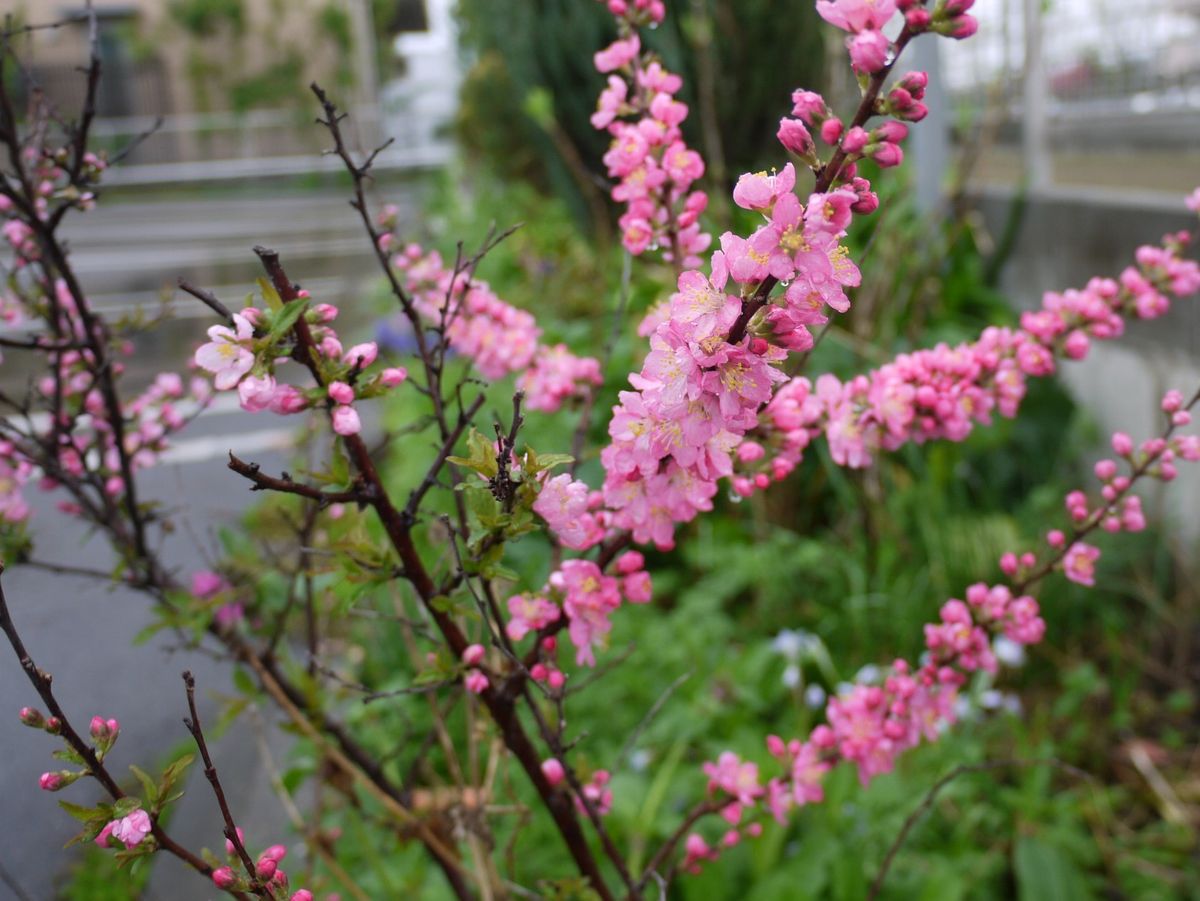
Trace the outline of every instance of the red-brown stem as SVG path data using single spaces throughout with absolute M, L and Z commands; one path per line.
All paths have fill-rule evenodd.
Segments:
M 906 25 L 897 38 L 892 60 L 880 71 L 872 75 L 858 108 L 846 131 L 864 125 L 876 112 L 875 106 L 884 83 L 899 59 L 901 53 L 914 36 Z M 752 295 L 743 301 L 742 311 L 732 327 L 726 340 L 730 344 L 737 344 L 744 336 L 750 320 L 767 302 L 771 292 L 779 281 L 772 276 L 768 276 L 759 285 Z M 823 193 L 833 185 L 840 174 L 847 155 L 840 141 L 828 162 L 818 171 L 813 193 Z
M 505 745 L 518 760 L 552 817 L 577 866 L 603 901 L 609 901 L 613 898 L 588 844 L 570 800 L 552 787 L 542 771 L 540 757 L 520 721 L 513 698 L 506 692 L 490 687 L 480 695 L 501 732 Z M 405 577 L 413 587 L 455 658 L 460 658 L 469 642 L 455 620 L 432 603 L 439 593 L 422 560 L 411 535 L 411 520 L 392 503 L 364 440 L 358 434 L 343 437 L 348 455 L 370 492 L 370 505 L 375 511 L 401 561 Z M 285 303 L 297 299 L 299 294 L 280 263 L 278 254 L 265 248 L 254 248 L 276 291 Z M 294 326 L 298 357 L 319 385 L 324 385 L 314 339 L 302 314 Z
M 196 744 L 200 753 L 204 767 L 204 774 L 210 785 L 219 807 L 224 823 L 224 836 L 231 843 L 249 878 L 251 892 L 262 897 L 271 897 L 271 892 L 258 879 L 254 863 L 240 837 L 215 766 L 210 755 L 201 725 L 195 699 L 195 681 L 190 671 L 185 671 L 182 675 L 186 690 L 189 715 L 184 721 Z

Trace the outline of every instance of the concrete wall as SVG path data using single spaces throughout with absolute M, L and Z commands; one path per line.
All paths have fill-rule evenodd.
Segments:
M 1163 234 L 1196 226 L 1196 216 L 1187 211 L 1180 196 L 1072 188 L 1068 190 L 1050 189 L 1028 198 L 1016 246 L 1003 274 L 1002 289 L 1021 310 L 1039 305 L 1044 291 L 1083 286 L 1093 275 L 1115 276 L 1132 261 L 1138 245 L 1157 242 Z M 1190 395 L 1200 384 L 1200 303 L 1195 297 L 1176 302 L 1168 316 L 1149 322 L 1130 322 L 1125 335 L 1116 341 L 1095 342 L 1087 361 L 1065 363 L 1060 370 L 1064 382 L 1106 435 L 1119 429 L 1139 438 L 1158 432 L 1164 423 L 1158 404 L 1165 389 L 1176 388 Z M 1200 538 L 1200 473 L 1195 465 L 1183 465 L 1179 480 L 1166 492 L 1153 488 L 1143 494 L 1151 513 L 1161 503 L 1161 511 L 1172 518 L 1191 539 Z M 988 188 L 974 197 L 993 236 L 1000 236 L 1013 204 L 1014 191 Z

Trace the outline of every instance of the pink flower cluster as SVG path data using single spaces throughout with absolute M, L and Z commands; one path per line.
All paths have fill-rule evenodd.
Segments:
M 0 216 L 5 220 L 0 229 L 0 233 L 14 251 L 14 269 L 20 269 L 41 258 L 41 248 L 33 227 L 20 215 L 27 212 L 43 223 L 52 217 L 52 201 L 59 201 L 60 205 L 87 211 L 95 206 L 95 197 L 91 191 L 78 192 L 71 187 L 67 167 L 71 152 L 67 147 L 49 148 L 31 144 L 23 149 L 23 165 L 26 169 L 33 196 L 25 198 L 29 210 L 21 210 L 11 197 L 0 193 Z M 80 182 L 96 183 L 108 164 L 103 157 L 90 152 L 85 152 L 80 171 Z
M 1200 461 L 1200 435 L 1177 436 L 1175 430 L 1190 423 L 1190 408 L 1177 391 L 1169 391 L 1161 403 L 1169 422 L 1164 436 L 1145 441 L 1136 451 L 1128 434 L 1113 435 L 1114 452 L 1125 461 L 1130 474 L 1120 476 L 1114 459 L 1101 460 L 1094 469 L 1103 486 L 1094 505 L 1082 491 L 1071 492 L 1066 499 L 1067 512 L 1076 527 L 1072 539 L 1055 529 L 1045 538 L 1051 553 L 1042 561 L 1033 552 L 1003 554 L 999 566 L 1015 587 L 977 583 L 966 589 L 965 600 L 949 599 L 940 610 L 939 621 L 924 626 L 926 653 L 917 669 L 898 659 L 880 684 L 858 683 L 827 703 L 825 724 L 814 729 L 806 741 L 767 737 L 767 752 L 783 766 L 782 774 L 763 783 L 757 766 L 728 751 L 703 766 L 709 792 L 724 801 L 718 810 L 730 827 L 716 847 L 696 832 L 686 839 L 684 867 L 692 871 L 718 856 L 719 848 L 737 844 L 744 835 L 758 835 L 758 822 L 743 823 L 744 815 L 761 804 L 779 823 L 786 823 L 790 809 L 823 800 L 823 777 L 837 762 L 853 763 L 864 787 L 876 776 L 891 771 L 898 755 L 924 741 L 934 741 L 954 722 L 957 693 L 974 672 L 996 673 L 998 666 L 996 643 L 1001 638 L 1020 646 L 1036 645 L 1044 638 L 1046 626 L 1035 599 L 1024 592 L 1029 585 L 1055 569 L 1079 584 L 1092 585 L 1099 550 L 1079 539 L 1094 529 L 1138 531 L 1145 525 L 1138 500 L 1129 491 L 1139 478 L 1173 479 L 1173 460 Z
M 738 450 L 739 471 L 732 482 L 737 493 L 746 495 L 788 475 L 798 463 L 811 440 L 824 434 L 834 462 L 854 468 L 869 466 L 877 450 L 893 450 L 906 443 L 942 439 L 961 441 L 979 424 L 988 424 L 994 411 L 1008 418 L 1015 415 L 1024 396 L 1027 378 L 1053 374 L 1057 358 L 1082 359 L 1093 341 L 1121 336 L 1126 318 L 1152 319 L 1168 312 L 1171 295 L 1180 296 L 1200 290 L 1200 265 L 1178 256 L 1186 237 L 1172 234 L 1163 247 L 1142 247 L 1137 251 L 1138 268 L 1128 267 L 1117 280 L 1093 278 L 1084 289 L 1046 294 L 1041 310 L 1023 314 L 1020 329 L 988 327 L 977 341 L 951 348 L 947 345 L 900 355 L 894 362 L 843 383 L 831 374 L 818 377 L 815 386 L 806 378 L 795 378 L 779 389 L 765 410 L 758 428 Z
M 612 198 L 626 207 L 619 221 L 624 247 L 634 255 L 661 248 L 664 258 L 681 266 L 699 266 L 699 255 L 710 245 L 712 236 L 702 231 L 698 220 L 707 205 L 707 194 L 692 187 L 706 171 L 702 157 L 685 143 L 680 126 L 688 114 L 688 106 L 675 98 L 683 79 L 669 72 L 648 52 L 644 52 L 636 27 L 661 21 L 663 13 L 662 3 L 622 3 L 608 5 L 618 19 L 621 35 L 614 43 L 594 55 L 595 68 L 609 78 L 591 120 L 594 128 L 607 130 L 613 138 L 604 160 L 609 176 L 618 181 L 612 190 Z
M 636 541 L 672 547 L 674 526 L 710 508 L 718 479 L 733 475 L 733 452 L 746 433 L 757 426 L 760 409 L 770 400 L 775 385 L 785 379 L 777 366 L 789 350 L 808 350 L 814 341 L 807 327 L 827 321 L 826 307 L 841 311 L 850 305 L 843 288 L 859 283 L 859 273 L 840 243 L 860 196 L 848 187 L 810 197 L 806 206 L 794 193 L 796 171 L 790 163 L 777 175 L 749 174 L 741 177 L 733 195 L 739 205 L 762 213 L 766 221 L 748 240 L 726 232 L 711 260 L 711 276 L 696 270 L 683 271 L 668 306 L 668 316 L 651 335 L 651 350 L 640 372 L 629 379 L 636 391 L 622 392 L 608 430 L 612 440 L 601 456 L 606 472 L 604 495 L 613 526 L 631 531 Z M 742 299 L 770 277 L 787 285 L 778 303 L 769 305 L 757 331 L 733 346 L 724 339 L 742 311 Z
M 219 390 L 237 389 L 241 407 L 250 412 L 268 411 L 281 415 L 295 414 L 322 404 L 328 407 L 334 432 L 343 436 L 358 434 L 363 426 L 354 401 L 374 397 L 405 382 L 408 372 L 402 367 L 387 367 L 369 374 L 365 371 L 377 361 L 378 348 L 375 342 L 364 342 L 345 349 L 331 324 L 338 315 L 338 308 L 328 303 L 305 308 L 303 314 L 314 341 L 315 362 L 327 388 L 305 389 L 275 380 L 277 368 L 291 360 L 290 345 L 294 340 L 290 334 L 272 336 L 271 327 L 283 311 L 268 312 L 249 306 L 234 314 L 232 326 L 218 325 L 208 328 L 209 341 L 198 348 L 194 356 L 195 364 L 213 375 L 213 385 Z
M 1120 474 L 1120 464 L 1110 457 L 1095 463 L 1094 472 L 1101 485 L 1099 496 L 1093 499 L 1082 490 L 1071 491 L 1065 498 L 1065 506 L 1076 535 L 1071 539 L 1058 529 L 1050 530 L 1044 537 L 1050 553 L 1044 562 L 1035 552 L 1007 553 L 1000 559 L 1000 567 L 1009 578 L 1028 580 L 1039 566 L 1060 569 L 1069 580 L 1087 586 L 1095 585 L 1096 565 L 1101 553 L 1098 548 L 1078 538 L 1097 528 L 1109 533 L 1142 531 L 1147 526 L 1140 499 L 1131 489 L 1137 479 L 1150 477 L 1167 483 L 1177 477 L 1177 461 L 1200 462 L 1200 435 L 1174 435 L 1175 430 L 1191 423 L 1190 409 L 1184 407 L 1182 395 L 1173 389 L 1164 396 L 1161 407 L 1168 417 L 1169 427 L 1165 436 L 1145 440 L 1136 449 L 1130 436 L 1122 432 L 1114 433 L 1111 443 L 1114 451 L 1127 468 L 1128 474 Z
M 781 824 L 794 808 L 824 800 L 823 777 L 841 760 L 854 764 L 864 787 L 875 777 L 891 771 L 899 754 L 925 741 L 935 741 L 954 720 L 954 705 L 960 688 L 974 671 L 994 672 L 997 665 L 991 642 L 1000 634 L 1022 645 L 1040 642 L 1046 630 L 1035 600 L 1027 595 L 1015 597 L 1007 587 L 979 584 L 969 587 L 965 601 L 952 599 L 943 605 L 939 621 L 925 627 L 927 653 L 923 664 L 914 670 L 906 661 L 897 660 L 880 684 L 856 684 L 826 705 L 826 723 L 814 729 L 808 739 L 785 741 L 774 735 L 767 738 L 767 751 L 783 768 L 780 775 L 763 782 L 756 764 L 744 761 L 732 752 L 723 752 L 715 763 L 704 764 L 710 794 L 729 800 L 718 811 L 729 826 L 717 847 L 709 844 L 700 833 L 693 833 L 685 842 L 685 869 L 695 872 L 703 861 L 715 859 L 721 847 L 729 847 L 762 830 L 758 821 L 742 821 L 760 805 Z
M 541 331 L 532 315 L 499 299 L 485 282 L 446 268 L 438 252 L 425 253 L 418 245 L 410 244 L 392 258 L 394 264 L 404 277 L 404 285 L 419 313 L 434 327 L 444 327 L 446 339 L 453 350 L 469 358 L 484 378 L 499 379 L 511 373 L 522 373 L 517 386 L 526 392 L 526 406 L 537 411 L 555 412 L 570 398 L 580 397 L 602 381 L 599 363 L 594 358 L 574 356 L 563 344 L 548 346 L 540 343 Z
M 611 629 L 610 615 L 625 601 L 643 604 L 651 599 L 651 581 L 642 554 L 629 550 L 614 561 L 611 574 L 605 574 L 595 562 L 581 559 L 566 560 L 549 578 L 547 586 L 536 595 L 520 594 L 509 597 L 507 604 L 510 617 L 506 627 L 508 637 L 517 641 L 554 623 L 565 613 L 568 623 L 568 633 L 576 649 L 576 664 L 595 665 L 594 647 L 601 642 Z M 540 672 L 530 672 L 537 681 L 549 680 L 552 688 L 561 687 L 561 674 L 552 678 L 557 671 L 551 658 L 539 664 Z M 553 653 L 556 649 L 553 637 L 543 639 L 541 650 Z
M 39 474 L 38 486 L 47 492 L 58 488 L 64 479 L 85 476 L 109 498 L 117 501 L 125 494 L 125 478 L 121 459 L 123 450 L 133 472 L 153 465 L 167 446 L 168 437 L 188 423 L 184 409 L 200 410 L 212 394 L 205 380 L 193 379 L 187 391 L 179 375 L 161 372 L 139 395 L 123 407 L 120 447 L 104 392 L 97 380 L 98 361 L 88 342 L 82 316 L 66 283 L 59 279 L 54 285 L 53 297 L 38 295 L 16 297 L 28 316 L 43 318 L 70 348 L 56 351 L 50 341 L 45 351 L 50 371 L 34 383 L 43 405 L 55 412 L 45 424 L 35 422 L 27 444 L 16 434 L 0 443 L 0 520 L 19 522 L 27 518 L 30 511 L 20 489 Z M 57 506 L 65 513 L 78 514 L 80 500 L 61 500 Z M 129 342 L 115 342 L 109 348 L 126 357 L 134 350 Z M 109 359 L 106 364 L 115 377 L 124 373 L 125 363 Z M 45 467 L 40 453 L 53 447 L 55 460 Z

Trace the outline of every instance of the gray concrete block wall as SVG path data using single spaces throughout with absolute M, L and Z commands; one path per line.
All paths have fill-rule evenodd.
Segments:
M 1165 233 L 1196 227 L 1196 216 L 1187 210 L 1180 196 L 1072 188 L 1044 191 L 1026 199 L 1019 235 L 1002 275 L 1001 289 L 1020 310 L 1039 307 L 1044 291 L 1083 286 L 1092 275 L 1115 276 L 1133 261 L 1137 246 L 1156 243 Z M 1200 297 L 1175 301 L 1169 314 L 1159 320 L 1129 322 L 1125 335 L 1115 341 L 1095 342 L 1086 361 L 1062 363 L 1062 380 L 1105 435 L 1121 429 L 1138 439 L 1158 432 L 1164 424 L 1158 401 L 1169 387 L 1189 393 L 1200 387 Z M 1154 487 L 1142 492 L 1148 513 L 1168 516 L 1189 542 L 1200 538 L 1200 464 L 1182 464 L 1179 479 L 1165 490 Z M 1012 190 L 986 189 L 973 198 L 990 232 L 997 237 L 1002 233 L 1015 199 Z M 1096 457 L 1108 451 L 1107 445 L 1096 448 Z

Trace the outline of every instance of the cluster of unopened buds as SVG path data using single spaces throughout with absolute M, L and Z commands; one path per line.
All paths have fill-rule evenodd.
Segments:
M 277 844 L 269 847 L 260 854 L 254 862 L 253 881 L 258 885 L 265 887 L 270 892 L 269 897 L 283 897 L 288 890 L 288 877 L 280 866 L 288 852 L 286 846 Z M 228 892 L 244 892 L 254 890 L 250 880 L 232 866 L 226 865 L 214 869 L 211 878 L 216 887 Z M 227 837 L 224 846 L 227 854 L 241 868 L 239 848 Z M 313 893 L 306 889 L 301 889 L 289 895 L 289 901 L 313 901 Z M 236 831 L 239 845 L 245 849 L 244 832 L 237 826 Z
M 591 121 L 595 128 L 609 131 L 613 141 L 603 160 L 611 177 L 618 180 L 611 193 L 614 200 L 626 206 L 619 222 L 624 247 L 634 255 L 661 248 L 664 258 L 684 266 L 696 266 L 712 238 L 702 230 L 698 219 L 707 207 L 707 194 L 692 187 L 705 173 L 704 159 L 686 145 L 681 128 L 689 108 L 675 97 L 682 86 L 682 78 L 664 69 L 660 61 L 643 48 L 636 27 L 657 24 L 663 17 L 662 4 L 608 3 L 620 25 L 621 37 L 594 57 L 596 70 L 609 77 Z
M 5 220 L 0 232 L 14 251 L 13 269 L 19 269 L 40 258 L 41 250 L 34 228 L 19 213 L 31 211 L 36 218 L 43 221 L 49 218 L 52 201 L 65 202 L 78 209 L 87 210 L 95 206 L 95 197 L 91 191 L 81 191 L 73 184 L 68 170 L 71 150 L 64 146 L 52 149 L 31 145 L 22 150 L 32 196 L 23 198 L 27 206 L 26 210 L 7 192 L 0 193 L 0 214 Z M 87 151 L 83 156 L 77 181 L 81 184 L 92 184 L 98 182 L 108 163 L 103 156 Z

